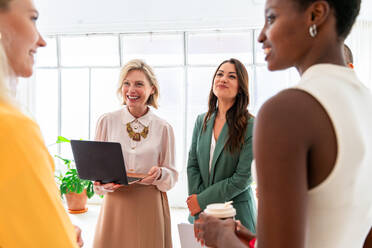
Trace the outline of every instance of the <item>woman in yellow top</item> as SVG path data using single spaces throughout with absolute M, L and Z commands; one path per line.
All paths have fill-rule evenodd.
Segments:
M 7 84 L 16 80 L 18 76 L 27 77 L 32 75 L 34 61 L 33 57 L 38 47 L 46 46 L 45 42 L 36 29 L 35 22 L 39 16 L 31 0 L 0 0 L 0 162 L 0 194 L 1 198 L 0 211 L 0 247 L 47 247 L 60 248 L 83 246 L 80 234 L 80 229 L 76 228 L 76 233 L 62 205 L 58 190 L 54 181 L 53 173 L 54 167 L 53 160 L 46 149 L 38 125 L 21 113 L 15 105 L 9 94 Z

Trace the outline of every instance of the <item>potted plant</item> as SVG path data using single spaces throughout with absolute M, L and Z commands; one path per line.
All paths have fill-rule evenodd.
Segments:
M 90 198 L 94 195 L 93 184 L 90 180 L 84 180 L 79 178 L 73 160 L 64 158 L 56 154 L 55 157 L 61 160 L 67 167 L 67 171 L 64 173 L 60 173 L 55 177 L 59 180 L 60 186 L 59 185 L 61 196 L 65 195 L 69 213 L 75 214 L 82 213 L 86 212 L 88 210 L 86 206 L 87 198 Z M 70 143 L 70 140 L 62 136 L 58 136 L 56 143 Z

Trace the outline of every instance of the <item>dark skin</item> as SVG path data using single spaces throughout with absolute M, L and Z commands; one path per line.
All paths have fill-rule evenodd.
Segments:
M 370 231 L 370 232 L 367 237 L 364 244 L 363 248 L 372 248 L 372 227 Z
M 257 168 L 258 186 L 258 215 L 257 236 L 259 248 L 277 247 L 294 248 L 305 248 L 305 238 L 307 197 L 308 191 L 323 182 L 331 172 L 335 164 L 337 153 L 337 141 L 331 121 L 323 108 L 313 97 L 302 91 L 294 89 L 290 89 L 281 92 L 273 97 L 262 106 L 255 121 L 254 140 L 253 145 Z M 294 66 L 301 75 L 311 66 L 320 63 L 328 63 L 346 66 L 343 56 L 343 39 L 339 38 L 335 27 L 336 19 L 332 9 L 326 1 L 317 1 L 312 4 L 304 11 L 300 11 L 294 0 L 267 0 L 265 11 L 265 25 L 259 37 L 267 55 L 266 59 L 270 70 L 279 70 Z M 201 215 L 201 221 L 205 223 L 196 225 L 200 229 L 199 238 L 203 239 L 206 243 L 215 247 L 246 247 L 237 237 L 235 229 L 227 226 L 224 222 L 208 216 Z M 315 39 L 308 34 L 309 26 L 316 24 L 318 33 Z M 371 248 L 371 232 L 365 243 L 364 248 Z M 248 234 L 247 239 L 252 236 Z

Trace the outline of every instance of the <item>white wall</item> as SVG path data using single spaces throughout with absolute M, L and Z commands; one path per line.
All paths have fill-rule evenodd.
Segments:
M 359 19 L 362 20 L 368 21 L 372 21 L 372 1 L 370 0 L 362 0 L 361 10 L 360 12 Z
M 240 28 L 256 26 L 260 26 L 263 21 L 263 5 L 261 0 L 234 0 L 230 1 L 222 0 L 160 0 L 156 1 L 152 0 L 133 1 L 125 0 L 35 0 L 35 3 L 40 12 L 39 27 L 43 33 L 80 33 L 103 32 L 136 32 L 147 31 L 213 29 Z
M 151 0 L 52 0 L 34 0 L 37 7 L 41 13 L 39 23 L 40 32 L 51 34 L 58 33 L 87 33 L 118 32 L 167 31 L 180 30 L 185 31 L 190 30 L 213 29 L 230 29 L 250 27 L 259 27 L 263 24 L 264 18 L 264 4 L 265 0 L 159 0 L 157 1 Z M 359 19 L 372 21 L 372 0 L 362 0 L 362 7 Z

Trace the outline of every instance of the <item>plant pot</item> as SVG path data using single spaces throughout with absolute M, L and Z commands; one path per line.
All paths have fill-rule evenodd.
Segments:
M 87 212 L 88 208 L 86 207 L 87 197 L 86 193 L 86 189 L 84 189 L 84 191 L 82 193 L 78 194 L 73 192 L 67 193 L 65 195 L 67 203 L 69 213 L 74 214 L 78 214 Z

